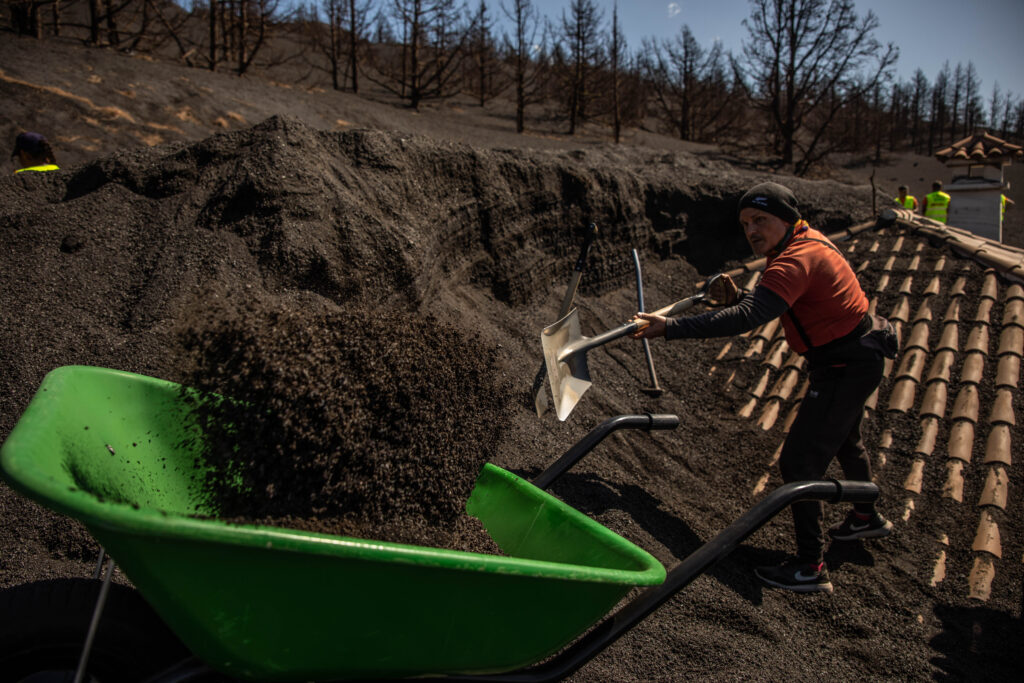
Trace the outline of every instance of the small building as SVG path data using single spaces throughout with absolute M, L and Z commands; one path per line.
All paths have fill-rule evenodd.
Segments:
M 982 131 L 963 139 L 936 153 L 936 157 L 952 170 L 952 182 L 943 188 L 951 197 L 947 221 L 949 225 L 964 229 L 982 237 L 1002 242 L 1002 196 L 1009 188 L 1009 183 L 1003 179 L 1003 167 L 1024 156 L 1024 150 L 1021 146 L 1010 143 Z

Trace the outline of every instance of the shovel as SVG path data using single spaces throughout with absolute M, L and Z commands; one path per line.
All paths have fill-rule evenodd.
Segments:
M 541 341 L 555 408 L 559 420 L 564 421 L 586 391 L 592 384 L 586 359 L 586 352 L 614 340 L 646 328 L 650 323 L 642 319 L 634 320 L 593 337 L 586 337 L 581 334 L 577 308 L 573 308 L 566 316 L 542 330 Z M 720 276 L 716 275 L 707 280 L 698 293 L 658 310 L 653 314 L 668 317 L 675 317 L 707 298 L 710 286 Z
M 567 315 L 573 302 L 588 256 L 591 246 L 598 233 L 598 226 L 594 223 L 589 223 L 584 241 L 574 267 L 572 275 L 559 310 L 559 319 Z M 545 363 L 542 361 L 533 381 L 532 388 L 534 399 L 534 406 L 538 417 L 541 417 L 548 408 L 547 394 L 544 390 L 543 383 L 545 371 Z

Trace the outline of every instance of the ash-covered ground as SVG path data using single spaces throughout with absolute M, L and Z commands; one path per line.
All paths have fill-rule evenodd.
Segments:
M 648 309 L 688 296 L 706 275 L 735 265 L 749 254 L 735 220 L 735 203 L 747 186 L 767 178 L 694 154 L 597 146 L 584 150 L 483 149 L 380 130 L 318 131 L 291 117 L 272 117 L 259 125 L 195 142 L 120 152 L 50 174 L 0 178 L 0 230 L 4 312 L 0 324 L 0 436 L 7 435 L 47 371 L 66 364 L 95 364 L 223 390 L 248 386 L 223 352 L 225 334 L 264 354 L 256 367 L 278 369 L 285 399 L 312 400 L 302 373 L 323 370 L 329 381 L 308 380 L 321 393 L 322 413 L 305 406 L 300 413 L 314 422 L 342 415 L 363 443 L 392 440 L 397 452 L 430 458 L 438 444 L 411 444 L 425 439 L 448 440 L 444 448 L 468 457 L 445 463 L 428 494 L 457 499 L 479 456 L 532 478 L 601 421 L 616 415 L 649 412 L 679 414 L 680 428 L 667 432 L 619 432 L 608 439 L 552 488 L 555 495 L 651 552 L 670 568 L 755 504 L 754 488 L 779 440 L 736 414 L 744 399 L 709 373 L 722 341 L 652 344 L 663 395 L 653 399 L 642 392 L 649 379 L 640 345 L 626 338 L 588 355 L 594 384 L 566 422 L 534 414 L 530 385 L 541 361 L 540 330 L 555 319 L 586 225 L 595 221 L 600 230 L 577 300 L 585 335 L 618 326 L 637 309 L 631 248 L 642 254 Z M 931 587 L 925 536 L 935 511 L 920 511 L 920 536 L 906 525 L 891 539 L 832 551 L 834 596 L 803 596 L 763 589 L 750 572 L 754 565 L 779 561 L 792 547 L 790 519 L 783 514 L 571 678 L 575 681 L 765 680 L 990 680 L 1017 674 L 1021 628 L 1020 563 L 999 574 L 1016 586 L 983 606 L 968 600 L 962 586 Z M 42 508 L 0 487 L 0 586 L 47 578 L 91 574 L 97 546 L 79 525 Z M 871 188 L 787 178 L 811 223 L 827 233 L 870 218 Z M 903 501 L 896 478 L 881 480 L 883 513 L 898 516 Z M 1003 529 L 1007 553 L 1020 551 L 1020 496 Z M 881 417 L 867 429 L 900 428 L 898 418 Z M 979 291 L 982 270 L 968 270 L 970 295 Z M 419 473 L 391 479 L 398 496 Z M 395 434 L 372 432 L 382 415 Z M 829 508 L 828 523 L 846 512 Z M 368 406 L 367 421 L 350 419 Z

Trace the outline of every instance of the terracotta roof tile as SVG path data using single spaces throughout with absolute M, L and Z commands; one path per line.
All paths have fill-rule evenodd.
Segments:
M 922 293 L 927 296 L 938 294 L 941 290 L 941 281 L 940 277 L 936 275 L 931 280 Z
M 1009 466 L 1012 464 L 1011 449 L 1011 435 L 1010 426 L 1006 424 L 997 424 L 992 427 L 986 439 L 984 462 L 985 464 L 994 463 L 999 463 Z
M 965 346 L 965 353 L 978 352 L 987 355 L 988 351 L 989 341 L 988 326 L 984 324 L 978 324 L 969 332 L 968 340 Z
M 879 250 L 880 246 L 880 241 L 876 239 L 873 243 L 869 249 L 870 254 L 871 253 L 875 253 Z
M 979 411 L 979 397 L 977 387 L 972 384 L 968 384 L 962 387 L 955 401 L 953 410 L 951 416 L 952 419 L 966 419 L 977 424 Z
M 919 255 L 915 254 L 912 258 L 907 267 L 907 270 L 914 272 L 918 271 L 920 267 L 921 260 Z M 918 243 L 919 248 L 923 244 Z
M 931 298 L 926 296 L 921 302 L 915 314 L 913 321 L 915 324 L 921 321 L 925 321 L 929 322 L 932 321 Z
M 901 296 L 893 310 L 887 318 L 891 321 L 909 322 L 909 298 L 906 296 Z
M 901 412 L 906 412 L 913 406 L 917 384 L 913 379 L 907 378 L 897 380 L 895 385 L 890 394 L 890 398 L 887 410 Z
M 999 357 L 996 375 L 996 387 L 1018 388 L 1021 360 L 1019 356 L 1007 354 Z
M 993 506 L 1002 509 L 1006 508 L 1008 490 L 1008 478 L 1005 468 L 999 465 L 996 465 L 989 468 L 978 505 L 981 506 Z
M 993 299 L 985 298 L 979 299 L 979 302 L 972 322 L 988 324 L 990 321 L 990 316 L 993 303 L 994 303 Z
M 936 158 L 943 162 L 952 159 L 965 159 L 1001 161 L 1007 159 L 1019 158 L 1024 154 L 1021 147 L 1001 139 L 986 132 L 979 132 L 955 142 L 951 145 L 936 152 Z
M 921 420 L 921 436 L 915 448 L 915 453 L 925 456 L 929 456 L 933 453 L 938 432 L 939 420 L 935 417 L 929 416 Z
M 986 358 L 984 354 L 976 351 L 967 354 L 960 372 L 960 383 L 980 384 L 984 371 Z
M 1024 299 L 1013 299 L 1007 301 L 1004 307 L 1002 322 L 1003 326 L 1013 325 L 1020 327 L 1024 327 Z
M 909 349 L 904 353 L 896 374 L 896 379 L 900 379 L 906 377 L 910 377 L 916 382 L 920 382 L 923 370 L 925 364 L 926 354 L 924 350 L 915 347 Z
M 934 587 L 944 580 L 946 573 L 946 554 L 945 550 L 940 550 L 936 559 L 931 580 L 930 581 L 930 585 Z
M 980 555 L 975 558 L 974 564 L 970 572 L 968 579 L 969 592 L 968 597 L 972 599 L 983 601 L 987 601 L 991 594 L 991 585 L 995 572 L 994 564 L 991 557 L 984 555 Z
M 963 502 L 963 486 L 964 482 L 963 471 L 964 463 L 958 460 L 949 460 L 946 464 L 946 477 L 942 489 L 941 496 L 945 498 L 949 498 L 957 502 Z
M 869 410 L 875 410 L 877 407 L 878 396 L 879 392 L 879 388 L 877 387 L 868 398 L 865 402 L 865 408 Z
M 1004 327 L 1000 337 L 999 346 L 997 355 L 1001 356 L 1011 354 L 1020 357 L 1024 351 L 1024 329 L 1014 325 Z
M 943 319 L 943 323 L 959 322 L 960 305 L 961 297 L 956 297 L 950 301 Z
M 955 297 L 965 296 L 966 277 L 960 275 L 954 283 L 950 291 L 950 296 Z
M 945 269 L 947 261 L 945 255 L 941 255 L 937 260 L 932 269 L 936 272 L 941 272 Z
M 887 273 L 892 271 L 894 268 L 896 258 L 896 254 L 891 254 L 887 259 L 882 268 L 882 271 Z
M 900 235 L 894 242 L 892 246 L 891 251 L 897 253 L 901 251 L 903 247 L 904 241 L 904 236 Z
M 731 349 L 733 344 L 732 340 L 728 340 L 723 346 L 715 358 L 716 361 L 724 358 Z
M 943 330 L 938 344 L 935 350 L 940 353 L 947 351 L 956 353 L 959 349 L 959 326 L 954 322 L 943 325 Z
M 975 433 L 973 422 L 966 420 L 961 420 L 954 423 L 950 431 L 947 453 L 950 459 L 956 459 L 968 463 L 971 461 Z
M 878 280 L 876 284 L 875 291 L 878 292 L 883 292 L 888 288 L 890 277 L 888 273 L 882 273 Z
M 921 493 L 923 480 L 923 472 L 925 460 L 917 457 L 913 462 L 902 487 L 908 491 L 919 494 Z
M 989 424 L 1004 424 L 1015 425 L 1016 423 L 1012 404 L 1013 394 L 1011 390 L 1003 388 L 996 391 L 996 397 L 992 405 L 989 420 Z
M 737 413 L 738 416 L 744 418 L 749 418 L 753 414 L 758 402 L 758 397 L 751 397 L 740 409 Z
M 770 399 L 766 404 L 761 416 L 758 421 L 758 425 L 762 430 L 766 431 L 770 430 L 777 420 L 781 401 Z
M 800 379 L 800 372 L 794 369 L 790 369 L 782 372 L 776 381 L 768 395 L 767 398 L 778 398 L 782 400 L 787 400 L 792 393 Z
M 927 352 L 928 350 L 928 342 L 930 331 L 927 321 L 922 321 L 914 324 L 914 325 L 905 346 L 907 350 L 915 348 L 920 348 Z
M 990 511 L 984 509 L 980 515 L 979 522 L 976 535 L 972 544 L 972 550 L 976 552 L 986 552 L 998 558 L 1001 558 L 1001 543 L 998 525 Z
M 951 374 L 951 370 L 955 357 L 954 351 L 946 349 L 937 352 L 930 366 L 926 379 L 926 383 L 937 381 L 949 382 Z M 955 326 L 946 326 L 953 328 L 955 331 Z
M 907 275 L 900 286 L 898 291 L 903 294 L 907 294 L 908 295 L 912 293 L 913 275 Z
M 939 381 L 928 384 L 923 398 L 919 412 L 919 416 L 933 416 L 937 418 L 943 418 L 945 414 L 947 401 L 947 382 Z
M 981 298 L 997 299 L 998 287 L 996 275 L 994 271 L 988 271 L 984 279 L 980 295 Z
M 1006 295 L 1006 301 L 1011 301 L 1020 299 L 1024 299 L 1024 287 L 1017 283 L 1013 283 L 1007 290 Z
M 783 358 L 789 349 L 788 344 L 784 339 L 774 342 L 762 363 L 778 370 L 783 362 Z

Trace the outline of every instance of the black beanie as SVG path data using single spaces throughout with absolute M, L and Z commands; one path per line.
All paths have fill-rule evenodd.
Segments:
M 780 218 L 788 224 L 794 224 L 802 218 L 797 206 L 796 196 L 787 188 L 779 184 L 771 182 L 765 182 L 752 187 L 741 197 L 738 210 L 749 207 L 761 210 Z

